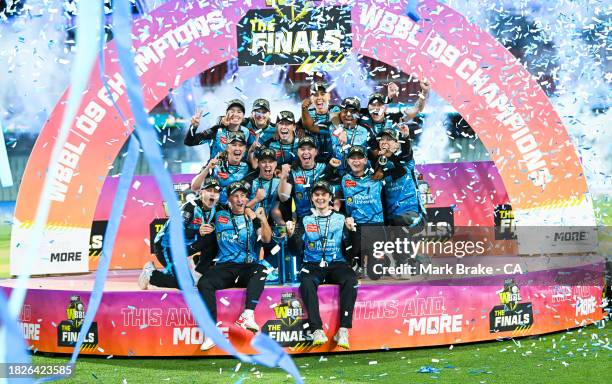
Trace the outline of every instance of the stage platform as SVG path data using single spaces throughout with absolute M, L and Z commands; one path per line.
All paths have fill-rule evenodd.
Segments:
M 588 285 L 533 285 L 534 279 L 554 272 L 542 271 L 519 276 L 498 276 L 469 285 L 453 286 L 420 281 L 385 280 L 360 282 L 351 333 L 351 350 L 374 350 L 451 344 L 546 333 L 591 323 L 602 318 L 602 286 L 595 283 Z M 138 288 L 137 279 L 140 271 L 116 271 L 110 271 L 101 305 L 88 335 L 82 353 L 87 354 L 125 356 L 201 356 L 226 354 L 218 348 L 205 352 L 198 350 L 203 337 L 183 299 L 180 290 L 153 288 L 143 291 Z M 95 275 L 91 274 L 30 278 L 28 293 L 19 319 L 25 335 L 34 350 L 45 352 L 70 353 L 76 340 L 77 331 L 87 306 Z M 305 353 L 341 351 L 331 339 L 338 326 L 338 286 L 324 285 L 319 288 L 320 309 L 325 331 L 330 339 L 328 344 L 315 348 L 311 347 L 311 337 L 297 285 L 271 286 L 266 287 L 255 313 L 256 319 L 262 330 L 280 343 L 290 353 Z M 249 344 L 253 334 L 233 325 L 244 307 L 245 293 L 243 289 L 229 289 L 217 292 L 217 304 L 221 328 L 240 352 L 255 353 Z M 16 280 L 1 280 L 0 287 L 8 294 Z

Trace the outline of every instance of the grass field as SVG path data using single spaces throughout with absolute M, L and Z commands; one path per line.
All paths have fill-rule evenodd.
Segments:
M 513 340 L 497 341 L 448 347 L 411 349 L 370 353 L 358 353 L 293 357 L 306 383 L 359 383 L 370 382 L 393 383 L 534 383 L 604 383 L 612 376 L 612 350 L 611 346 L 612 326 L 605 323 L 565 332 Z M 161 359 L 105 358 L 81 357 L 77 363 L 75 376 L 63 382 L 70 383 L 181 383 L 288 383 L 293 382 L 283 371 L 244 364 L 239 365 L 237 360 L 226 358 Z M 69 359 L 65 356 L 34 356 L 33 361 L 38 364 L 63 363 Z M 436 373 L 417 373 L 424 368 Z

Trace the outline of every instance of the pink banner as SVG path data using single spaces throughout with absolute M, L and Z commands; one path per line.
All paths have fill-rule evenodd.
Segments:
M 602 297 L 601 276 L 581 286 L 561 285 L 529 285 L 532 278 L 555 278 L 555 271 L 492 278 L 487 285 L 471 286 L 422 285 L 404 282 L 359 286 L 350 339 L 352 350 L 375 350 L 461 343 L 546 333 L 591 323 L 603 318 Z M 137 272 L 116 272 L 110 279 L 94 324 L 88 335 L 83 353 L 105 355 L 138 356 L 184 356 L 225 354 L 217 348 L 201 353 L 199 347 L 203 337 L 178 290 L 163 290 L 135 291 Z M 25 335 L 36 350 L 47 352 L 71 352 L 76 333 L 88 302 L 92 277 L 58 277 L 46 279 L 47 291 L 33 287 L 28 292 L 20 318 Z M 297 287 L 274 287 L 265 288 L 255 312 L 256 319 L 261 328 L 291 353 L 316 353 L 338 350 L 333 342 L 318 348 L 312 348 L 310 333 L 306 324 L 308 317 Z M 230 289 L 217 292 L 217 306 L 222 329 L 241 352 L 250 353 L 255 352 L 249 344 L 253 334 L 234 325 L 244 306 L 245 294 L 244 289 Z M 324 285 L 319 288 L 320 311 L 324 330 L 330 339 L 339 327 L 338 299 L 338 285 Z M 74 290 L 61 289 L 69 284 L 74 285 Z M 1 283 L 5 288 L 11 283 Z

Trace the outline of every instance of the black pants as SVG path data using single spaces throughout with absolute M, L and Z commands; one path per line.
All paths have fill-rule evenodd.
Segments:
M 393 226 L 402 226 L 408 229 L 410 234 L 416 234 L 421 232 L 425 228 L 426 222 L 426 218 L 424 214 L 420 212 L 409 211 L 402 214 L 393 217 L 389 220 L 389 224 Z
M 377 270 L 376 265 L 385 265 L 385 258 L 377 258 L 373 256 L 373 243 L 379 241 L 387 241 L 388 237 L 384 223 L 366 224 L 361 224 L 357 223 L 356 231 L 348 231 L 351 238 L 351 248 L 349 254 L 354 263 L 360 267 L 367 266 L 366 272 L 368 277 L 373 280 L 379 280 L 382 276 L 374 272 Z
M 303 257 L 304 245 L 302 237 L 304 234 L 304 229 L 302 220 L 298 218 L 298 220 L 296 221 L 293 235 L 288 240 L 287 246 L 293 257 L 295 257 L 297 270 L 301 270 Z
M 198 282 L 197 287 L 211 313 L 213 320 L 217 321 L 216 298 L 216 291 L 233 287 L 246 287 L 246 299 L 245 308 L 254 310 L 264 289 L 266 277 L 265 269 L 261 264 L 247 263 L 225 263 L 215 265 L 204 273 Z
M 333 263 L 326 267 L 321 267 L 317 264 L 311 263 L 304 263 L 301 274 L 300 292 L 308 313 L 309 319 L 309 327 L 311 331 L 322 329 L 322 322 L 320 316 L 317 292 L 319 285 L 323 282 L 340 285 L 340 327 L 352 328 L 352 322 L 353 312 L 357 296 L 357 287 L 358 283 L 356 275 L 349 265 L 343 262 Z
M 162 271 L 154 270 L 150 278 L 150 284 L 157 287 L 178 288 L 178 282 L 176 276 L 176 271 L 174 265 L 172 256 L 169 248 L 163 247 L 159 242 L 154 245 L 155 256 L 165 269 Z

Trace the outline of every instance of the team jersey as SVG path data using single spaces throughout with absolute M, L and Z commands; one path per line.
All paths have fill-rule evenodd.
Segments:
M 314 138 L 317 145 L 318 153 L 318 158 L 320 161 L 327 162 L 332 157 L 331 134 L 329 130 L 330 114 L 339 112 L 340 108 L 335 105 L 330 105 L 327 113 L 323 114 L 317 114 L 314 107 L 310 107 L 308 111 L 310 116 L 313 118 L 315 124 L 320 129 L 319 133 L 308 133 Z
M 233 214 L 228 210 L 221 210 L 215 214 L 214 222 L 218 246 L 218 254 L 214 261 L 218 264 L 229 263 L 250 263 L 256 261 L 257 257 L 255 245 L 257 238 L 256 230 L 259 227 L 244 215 Z
M 252 118 L 248 118 L 244 120 L 242 125 L 246 126 L 249 130 L 250 135 L 253 137 L 253 142 L 256 135 L 259 134 L 259 143 L 263 143 L 268 140 L 272 139 L 276 132 L 276 128 L 273 123 L 269 122 L 267 126 L 261 130 L 257 128 Z
M 280 179 L 274 176 L 271 180 L 266 180 L 260 177 L 258 177 L 251 182 L 251 189 L 249 197 L 249 200 L 252 200 L 255 196 L 258 189 L 264 189 L 266 192 L 266 197 L 261 201 L 254 206 L 253 211 L 260 207 L 263 207 L 267 217 L 269 218 L 272 209 L 276 204 L 279 200 L 278 195 L 278 187 L 280 183 Z
M 383 121 L 379 122 L 374 122 L 372 118 L 369 113 L 361 116 L 360 120 L 359 120 L 358 124 L 366 128 L 370 132 L 371 136 L 375 137 L 384 129 L 396 129 L 394 122 L 390 118 L 386 117 Z
M 331 138 L 333 152 L 333 156 L 342 162 L 338 170 L 340 174 L 344 173 L 347 166 L 346 161 L 349 148 L 358 145 L 368 148 L 368 142 L 372 136 L 365 127 L 358 125 L 351 129 L 342 128 L 346 133 L 347 137 L 347 141 L 344 146 L 340 144 L 338 137 L 334 134 Z M 335 130 L 334 126 L 330 124 L 332 130 Z
M 230 131 L 224 127 L 217 130 L 214 140 L 211 147 L 211 158 L 213 158 L 219 153 L 223 152 L 227 147 L 227 137 Z M 244 126 L 240 126 L 240 129 L 244 134 L 247 141 L 247 145 L 253 144 L 254 138 L 250 134 L 248 128 Z
M 200 240 L 199 228 L 203 224 L 210 224 L 215 214 L 217 207 L 214 207 L 210 210 L 204 210 L 203 205 L 200 200 L 195 200 L 192 202 L 188 202 L 182 205 L 180 209 L 183 220 L 185 242 L 188 249 L 188 254 L 192 254 L 190 247 Z M 169 220 L 164 223 L 162 228 L 157 234 L 154 240 L 154 243 L 159 243 L 162 247 L 166 248 L 170 247 Z
M 316 181 L 320 179 L 326 167 L 326 165 L 322 163 L 316 163 L 314 169 L 306 170 L 300 167 L 292 169 L 289 175 L 288 181 L 292 186 L 292 193 L 295 205 L 297 217 L 300 218 L 307 216 L 311 213 L 311 206 L 310 195 L 312 186 Z
M 220 124 L 218 124 L 203 132 L 196 132 L 197 128 L 192 126 L 189 127 L 187 134 L 184 140 L 184 144 L 188 146 L 195 146 L 210 143 L 211 159 L 219 153 L 224 151 L 227 146 L 227 136 L 229 132 L 227 128 Z M 250 134 L 249 129 L 245 126 L 241 124 L 240 129 L 244 134 L 247 141 L 247 145 L 251 145 L 255 138 Z
M 227 188 L 232 182 L 239 181 L 245 178 L 250 171 L 250 168 L 248 164 L 244 162 L 241 162 L 237 165 L 232 165 L 224 162 L 222 162 L 226 164 L 220 164 L 215 167 L 211 175 L 216 179 L 217 179 L 221 188 L 220 198 L 219 202 L 226 205 L 228 196 L 227 193 Z
M 333 211 L 326 216 L 309 215 L 303 218 L 302 222 L 304 227 L 303 244 L 304 242 L 304 254 L 303 259 L 305 263 L 320 263 L 323 259 L 328 264 L 336 262 L 346 262 L 344 255 L 346 238 L 345 223 L 345 216 Z
M 295 136 L 293 143 L 288 144 L 284 144 L 277 140 L 272 139 L 265 142 L 264 145 L 266 147 L 272 149 L 276 151 L 277 162 L 278 166 L 285 164 L 290 164 L 297 160 L 297 152 L 299 139 Z
M 392 166 L 404 167 L 406 173 L 402 176 L 394 180 L 387 180 L 384 187 L 385 197 L 385 212 L 388 217 L 393 217 L 410 211 L 417 212 L 422 212 L 422 208 L 420 202 L 420 198 L 415 175 L 414 166 L 414 160 L 410 160 L 399 164 L 393 164 Z
M 362 177 L 356 177 L 349 173 L 342 178 L 341 186 L 343 193 L 347 215 L 351 217 L 359 224 L 376 224 L 384 222 L 382 199 L 382 194 L 383 184 L 382 180 L 373 180 L 370 172 Z

